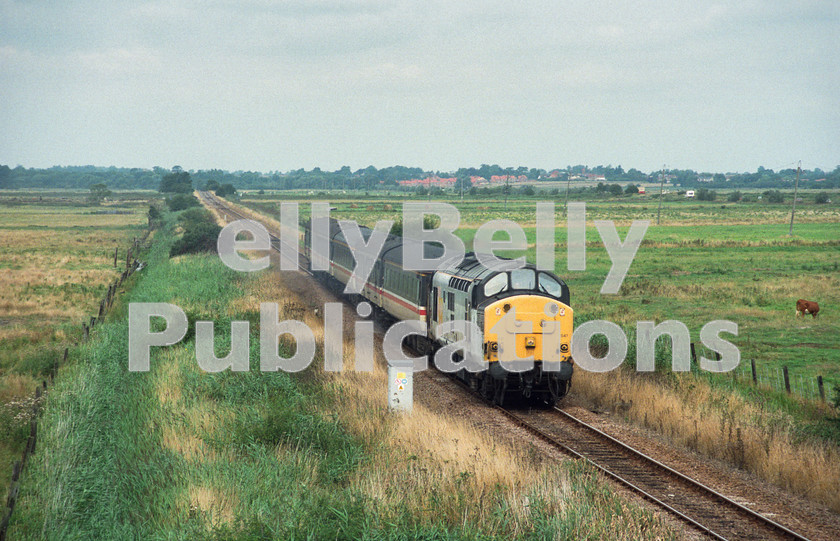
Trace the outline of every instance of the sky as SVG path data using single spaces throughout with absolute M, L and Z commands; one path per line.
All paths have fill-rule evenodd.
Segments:
M 716 172 L 737 172 L 794 167 L 832 169 L 840 163 L 840 4 L 837 0 L 637 1 L 562 0 L 554 1 L 260 0 L 150 1 L 0 0 L 0 163 L 12 166 L 101 165 L 268 171 L 400 165 L 443 171 L 483 164 L 551 168 L 577 164 L 633 167 L 648 172 L 663 167 Z

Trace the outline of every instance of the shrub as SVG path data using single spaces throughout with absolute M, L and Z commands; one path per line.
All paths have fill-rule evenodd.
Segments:
M 221 228 L 217 224 L 202 222 L 200 223 L 192 224 L 184 233 L 181 239 L 177 240 L 172 246 L 170 252 L 170 257 L 189 253 L 210 252 L 216 251 L 217 247 L 217 241 Z
M 608 188 L 609 192 L 614 195 L 620 195 L 624 192 L 620 184 L 610 184 Z
M 637 194 L 640 192 L 639 191 L 638 187 L 634 184 L 628 184 L 624 190 L 625 195 L 626 194 Z
M 770 203 L 784 203 L 784 195 L 778 190 L 768 190 L 762 193 L 765 200 Z
M 220 185 L 215 191 L 215 194 L 220 197 L 226 197 L 229 195 L 235 195 L 236 191 L 235 187 L 229 183 Z
M 166 199 L 167 206 L 173 211 L 178 211 L 200 206 L 199 200 L 190 194 L 178 194 Z
M 732 202 L 740 202 L 743 196 L 741 192 L 737 190 L 728 195 L 727 200 L 727 201 Z
M 815 197 L 815 203 L 820 204 L 824 204 L 829 202 L 830 201 L 828 193 L 822 192 L 818 193 Z
M 701 188 L 696 191 L 696 199 L 703 201 L 714 201 L 716 198 L 716 191 L 704 188 Z

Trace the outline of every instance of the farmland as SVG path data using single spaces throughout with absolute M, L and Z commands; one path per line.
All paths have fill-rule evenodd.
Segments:
M 155 348 L 149 373 L 127 372 L 126 309 L 123 303 L 77 352 L 77 359 L 62 371 L 43 414 L 39 452 L 30 461 L 9 533 L 15 539 L 67 538 L 236 539 L 343 538 L 398 539 L 579 538 L 589 536 L 623 539 L 680 537 L 649 511 L 620 498 L 586 464 L 536 461 L 527 449 L 496 442 L 465 422 L 418 407 L 408 419 L 388 414 L 383 390 L 386 376 L 381 362 L 371 374 L 328 375 L 315 368 L 324 364 L 320 351 L 311 370 L 298 375 L 257 371 L 257 348 L 251 347 L 250 372 L 206 374 L 196 366 L 194 335 L 170 348 Z M 174 239 L 172 216 L 144 259 L 149 263 L 122 302 L 170 302 L 184 308 L 192 319 L 209 319 L 218 322 L 216 344 L 221 350 L 230 346 L 230 320 L 257 321 L 260 302 L 280 302 L 283 316 L 300 317 L 322 337 L 320 318 L 302 309 L 306 300 L 272 269 L 255 274 L 235 273 L 212 254 L 167 257 Z M 258 343 L 257 330 L 252 327 L 251 344 Z
M 836 411 L 828 405 L 839 393 L 840 325 L 833 313 L 840 302 L 840 209 L 836 204 L 820 205 L 806 198 L 799 204 L 794 236 L 788 236 L 789 207 L 777 204 L 690 201 L 672 194 L 663 205 L 661 225 L 656 226 L 656 203 L 646 198 L 595 198 L 587 201 L 587 270 L 571 272 L 566 269 L 566 233 L 562 199 L 556 202 L 556 272 L 569 283 L 576 324 L 601 318 L 621 325 L 631 343 L 623 369 L 606 375 L 578 371 L 573 397 L 593 407 L 616 411 L 629 421 L 654 430 L 690 448 L 743 467 L 771 481 L 840 509 L 835 487 L 840 478 L 840 429 Z M 712 356 L 699 342 L 700 328 L 712 320 L 729 320 L 739 324 L 738 336 L 724 335 L 740 349 L 742 362 L 734 374 L 712 375 L 693 368 L 690 374 L 670 373 L 670 344 L 661 339 L 657 346 L 657 373 L 643 375 L 634 374 L 636 321 L 663 321 L 673 318 L 687 324 L 699 355 Z M 449 199 L 461 211 L 460 235 L 469 251 L 477 226 L 491 219 L 510 219 L 524 227 L 528 244 L 525 256 L 533 262 L 535 246 L 535 199 L 509 199 L 506 212 L 504 200 L 481 199 L 464 202 Z M 601 295 L 600 289 L 612 263 L 591 220 L 614 219 L 622 239 L 634 218 L 652 221 L 618 295 Z M 366 199 L 329 199 L 336 218 L 353 219 L 369 226 L 381 219 L 400 219 L 400 198 Z M 794 308 L 797 298 L 817 300 L 823 309 L 818 319 L 795 317 Z M 277 217 L 277 202 L 244 196 L 243 203 Z M 819 399 L 816 376 L 823 376 L 826 402 Z M 783 367 L 789 370 L 792 394 L 784 392 Z M 751 361 L 755 362 L 759 385 L 751 384 Z M 301 206 L 301 215 L 308 213 L 307 205 Z
M 114 250 L 118 247 L 123 258 L 134 236 L 139 236 L 146 222 L 147 200 L 132 194 L 121 194 L 120 200 L 104 206 L 89 206 L 82 192 L 5 192 L 0 198 L 0 360 L 0 426 L 3 436 L 0 440 L 0 492 L 5 493 L 13 460 L 20 459 L 20 453 L 29 431 L 26 415 L 36 386 L 60 357 L 64 349 L 73 345 L 82 335 L 80 324 L 96 313 L 103 292 L 125 266 L 122 258 L 114 268 Z

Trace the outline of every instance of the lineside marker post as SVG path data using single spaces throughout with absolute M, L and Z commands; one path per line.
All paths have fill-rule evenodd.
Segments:
M 791 391 L 788 368 L 787 366 L 783 366 L 783 374 L 785 389 L 788 394 L 792 393 L 791 392 Z
M 388 403 L 390 411 L 411 413 L 413 406 L 413 363 L 397 363 L 388 365 Z
M 822 401 L 825 401 L 825 394 L 823 381 L 823 377 L 821 375 L 817 375 L 817 380 L 819 392 L 820 397 Z

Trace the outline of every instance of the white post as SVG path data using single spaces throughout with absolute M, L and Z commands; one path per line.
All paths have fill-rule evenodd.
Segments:
M 388 365 L 388 401 L 389 409 L 393 411 L 411 413 L 413 405 L 413 364 L 409 363 L 399 363 L 401 364 Z

